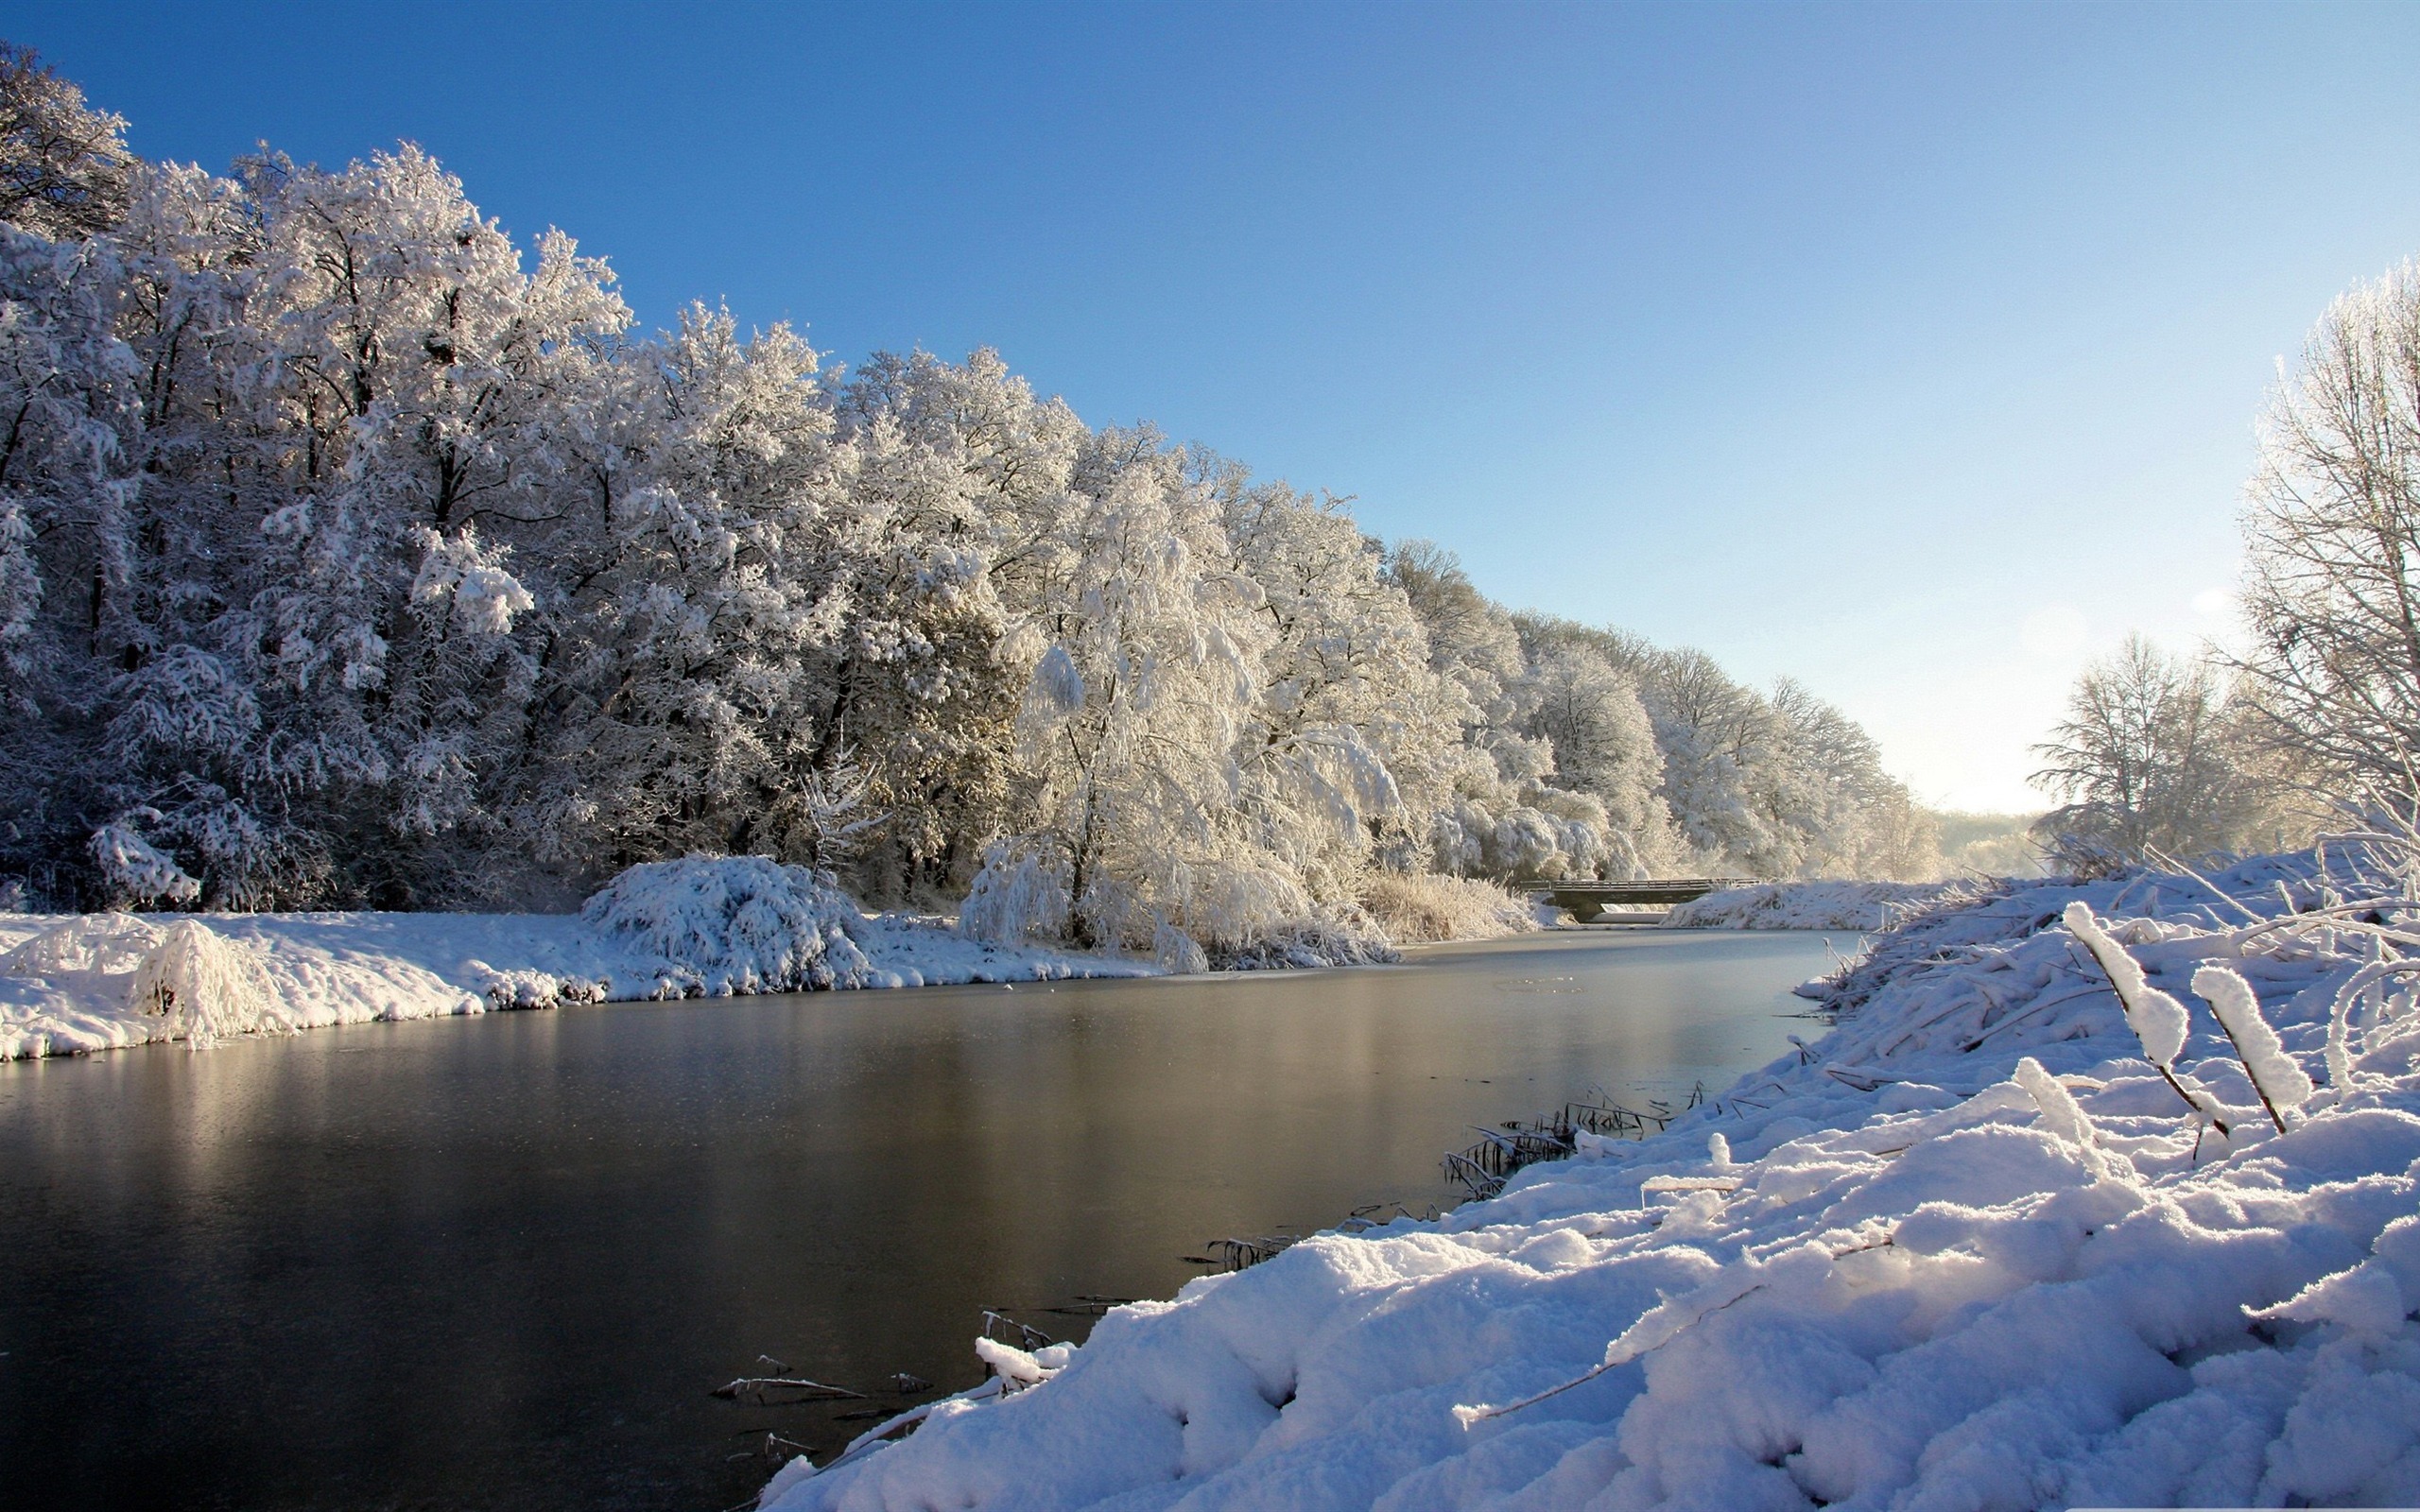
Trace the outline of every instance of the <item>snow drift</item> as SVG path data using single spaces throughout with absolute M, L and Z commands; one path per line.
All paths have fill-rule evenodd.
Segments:
M 970 938 L 937 921 L 898 915 L 866 915 L 816 873 L 751 856 L 654 863 L 630 868 L 592 898 L 580 915 L 351 914 L 0 916 L 0 1059 L 95 1051 L 174 1039 L 203 1046 L 223 1036 L 607 1000 L 661 999 L 752 992 L 1152 974 L 1148 963 Z
M 1191 1282 L 1177 1299 L 1113 1310 L 1081 1349 L 995 1355 L 986 1386 L 924 1409 L 912 1438 L 868 1438 L 822 1470 L 795 1460 L 762 1498 L 784 1512 L 890 1508 L 1724 1508 L 2415 1503 L 2420 1480 L 2420 1021 L 2402 948 L 2420 939 L 2408 850 L 2355 846 L 2356 854 L 2258 859 L 2210 879 L 2143 875 L 2085 885 L 2036 885 L 1944 904 L 1910 919 L 1821 989 L 1840 1026 L 1640 1143 L 1582 1139 L 1582 1157 L 1522 1172 L 1502 1196 L 1429 1222 L 1310 1238 L 1252 1270 Z M 2186 1020 L 2171 1039 L 2145 992 L 2170 998 Z M 2095 931 L 2118 953 L 2105 965 L 2078 935 Z

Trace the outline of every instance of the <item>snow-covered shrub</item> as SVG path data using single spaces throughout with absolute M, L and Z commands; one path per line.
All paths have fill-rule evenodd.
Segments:
M 138 1012 L 168 1019 L 172 1024 L 171 1038 L 183 1038 L 195 1048 L 208 1047 L 220 1036 L 288 1028 L 259 952 L 247 943 L 226 938 L 197 920 L 182 918 L 165 928 L 159 942 L 135 965 L 128 989 L 130 1005 Z
M 1206 952 L 1208 963 L 1213 969 L 1239 971 L 1294 969 L 1392 963 L 1401 956 L 1378 923 L 1358 908 L 1334 908 L 1287 919 L 1213 943 Z
M 1536 930 L 1539 926 L 1529 902 L 1497 882 L 1431 873 L 1374 872 L 1363 882 L 1361 903 L 1388 936 L 1398 945 L 1463 939 L 1485 939 Z
M 499 1010 L 523 1009 L 550 1009 L 566 1003 L 596 1001 L 601 994 L 599 985 L 578 978 L 560 977 L 549 971 L 526 968 L 496 968 L 475 958 L 465 960 L 460 974 L 474 983 L 490 1006 Z
M 822 875 L 759 856 L 691 858 L 631 867 L 586 902 L 582 919 L 611 938 L 660 962 L 666 989 L 683 995 L 717 996 L 865 986 L 873 968 L 853 936 L 864 926 L 859 909 Z

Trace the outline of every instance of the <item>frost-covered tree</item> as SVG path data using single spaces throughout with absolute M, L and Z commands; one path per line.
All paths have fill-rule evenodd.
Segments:
M 1254 584 L 1267 648 L 1259 659 L 1254 717 L 1243 736 L 1239 758 L 1249 798 L 1270 840 L 1322 896 L 1345 896 L 1374 847 L 1398 866 L 1411 864 L 1425 848 L 1428 815 L 1449 799 L 1461 749 L 1460 701 L 1429 664 L 1429 644 L 1401 587 L 1386 579 L 1381 547 L 1361 533 L 1339 500 L 1313 500 L 1279 483 L 1252 485 L 1241 468 L 1201 456 L 1191 460 L 1216 500 L 1232 572 Z
M 1028 919 L 1002 918 L 993 928 L 1024 932 L 1036 918 L 1064 919 L 1078 941 L 1149 950 L 1185 960 L 1184 945 L 1233 946 L 1309 910 L 1309 894 L 1285 857 L 1270 849 L 1244 802 L 1245 774 L 1238 756 L 1270 634 L 1253 617 L 1264 598 L 1255 583 L 1225 566 L 1228 548 L 1207 499 L 1150 435 L 1106 432 L 1080 457 L 1075 484 L 1083 496 L 1060 603 L 1032 625 L 1039 639 L 1022 711 L 1021 758 L 1037 782 L 1028 826 L 994 847 L 977 892 L 994 894 L 1008 877 L 1032 895 Z
M 966 886 L 988 841 L 1007 823 L 1023 778 L 1014 765 L 1016 715 L 1046 608 L 1059 602 L 1078 560 L 1071 523 L 1080 506 L 1069 485 L 1089 434 L 1062 402 L 1038 399 L 994 352 L 982 349 L 957 365 L 925 354 L 877 354 L 841 393 L 838 414 L 852 449 L 849 491 L 836 560 L 850 610 L 830 671 L 821 748 L 849 741 L 862 753 L 874 799 L 887 811 L 858 875 L 877 896 L 908 890 L 949 897 Z
M 2032 781 L 2062 804 L 2034 823 L 2033 833 L 2056 864 L 2089 872 L 2166 856 L 2193 860 L 2235 848 L 2263 816 L 2263 793 L 2239 761 L 2239 730 L 2223 675 L 2205 662 L 2171 656 L 2140 636 L 2131 636 L 2115 654 L 2085 670 L 2071 694 L 2067 716 L 2035 752 L 2047 763 Z
M 131 157 L 124 145 L 125 119 L 88 107 L 78 87 L 58 77 L 31 48 L 0 41 L 0 221 L 53 241 L 96 236 L 112 227 L 125 211 Z
M 1694 648 L 1649 652 L 1641 658 L 1641 690 L 1665 760 L 1664 794 L 1681 835 L 1704 865 L 1756 876 L 1785 877 L 1796 874 L 1805 852 L 1804 834 L 1779 820 L 1785 777 L 1784 727 L 1767 698 L 1729 677 L 1712 658 Z
M 2321 781 L 2343 796 L 2408 793 L 2420 762 L 2420 265 L 2407 263 L 2378 281 L 2358 286 L 2337 299 L 2309 335 L 2294 372 L 2282 374 L 2261 428 L 2261 452 L 2244 517 L 2248 564 L 2242 601 L 2254 645 L 2240 667 L 2265 739 L 2313 765 Z
M 565 490 L 566 506 L 585 524 L 564 563 L 569 576 L 541 609 L 547 667 L 532 724 L 552 730 L 542 770 L 570 779 L 539 785 L 526 797 L 532 829 L 561 852 L 606 869 L 689 850 L 790 853 L 821 830 L 804 804 L 815 768 L 826 656 L 842 630 L 847 587 L 834 581 L 822 538 L 843 505 L 815 352 L 785 326 L 745 340 L 728 313 L 692 306 L 673 333 L 642 348 L 623 369 L 651 380 L 589 412 L 608 422 L 579 438 L 581 489 Z
M 1638 671 L 1645 648 L 1630 638 L 1544 616 L 1516 616 L 1529 668 L 1512 687 L 1515 730 L 1547 744 L 1553 757 L 1552 786 L 1592 796 L 1604 806 L 1608 846 L 1622 874 L 1648 872 L 1673 861 L 1678 846 L 1663 788 L 1664 760 L 1656 730 L 1640 696 Z
M 121 611 L 135 541 L 136 438 L 140 422 L 136 367 L 111 322 L 120 268 L 109 247 L 88 242 L 56 242 L 0 223 L 0 864 L 54 892 L 60 868 L 78 869 L 85 837 L 101 819 L 103 688 L 129 630 Z
M 1421 540 L 1400 543 L 1387 558 L 1387 578 L 1401 589 L 1428 638 L 1431 667 L 1442 680 L 1433 717 L 1461 723 L 1461 745 L 1444 752 L 1443 801 L 1435 801 L 1428 822 L 1431 864 L 1456 874 L 1487 874 L 1505 878 L 1594 875 L 1610 868 L 1626 873 L 1639 865 L 1637 836 L 1616 832 L 1602 798 L 1548 784 L 1557 764 L 1553 741 L 1527 717 L 1536 702 L 1529 679 L 1529 653 L 1513 616 L 1478 592 L 1453 555 Z
M 0 57 L 0 877 L 9 893 L 63 905 L 427 905 L 569 900 L 630 864 L 741 850 L 832 872 L 865 898 L 965 902 L 969 928 L 1147 950 L 1171 961 L 1339 958 L 1369 943 L 1356 903 L 1377 868 L 1516 875 L 1617 874 L 1685 862 L 1765 870 L 1876 865 L 1891 789 L 1837 713 L 1740 690 L 1703 657 L 1506 612 L 1433 545 L 1378 546 L 1339 500 L 1303 493 L 1146 428 L 1094 430 L 982 350 L 959 362 L 879 353 L 843 381 L 789 328 L 745 335 L 729 313 L 694 306 L 660 335 L 636 336 L 606 266 L 554 232 L 520 248 L 417 147 L 325 171 L 265 153 L 224 175 L 127 157 L 119 123 L 17 51 Z
M 1783 726 L 1786 774 L 1779 789 L 1785 799 L 1779 816 L 1806 835 L 1799 868 L 1801 876 L 1921 880 L 1938 876 L 1943 865 L 1937 822 L 1883 766 L 1879 748 L 1861 726 L 1790 679 L 1778 681 L 1771 702 Z

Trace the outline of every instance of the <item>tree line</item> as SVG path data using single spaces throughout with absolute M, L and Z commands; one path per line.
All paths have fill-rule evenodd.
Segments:
M 1091 427 L 981 350 L 961 361 L 882 352 L 843 372 L 787 326 L 745 333 L 726 310 L 693 304 L 668 332 L 640 335 L 606 265 L 552 230 L 525 250 L 413 146 L 329 171 L 264 151 L 223 175 L 130 154 L 123 125 L 18 47 L 0 59 L 0 875 L 21 906 L 552 906 L 635 862 L 691 853 L 761 853 L 829 869 L 870 901 L 965 901 L 972 927 L 1184 954 L 1350 914 L 1373 870 L 1495 876 L 1727 870 L 1756 875 L 1925 875 L 1938 863 L 1929 823 L 1855 723 L 1798 685 L 1749 689 L 1703 654 L 1500 607 L 1436 545 L 1372 540 L 1345 507 L 1146 428 Z

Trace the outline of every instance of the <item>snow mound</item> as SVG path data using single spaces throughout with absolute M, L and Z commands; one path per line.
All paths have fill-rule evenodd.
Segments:
M 793 1462 L 763 1497 L 782 1512 L 914 1506 L 1211 1508 L 2028 1507 L 2045 1505 L 2369 1505 L 2420 1503 L 2420 1008 L 2396 939 L 2420 925 L 2420 892 L 2402 869 L 2326 868 L 2310 854 L 2252 861 L 2210 879 L 2153 875 L 2012 889 L 1919 915 L 1817 990 L 1840 1025 L 1641 1142 L 1593 1141 L 1581 1158 L 1521 1171 L 1502 1195 L 1429 1222 L 1309 1238 L 1254 1268 L 1190 1282 L 1173 1302 L 1119 1307 L 1051 1368 L 997 1359 L 984 1387 L 921 1409 L 915 1436 L 887 1443 L 877 1430 L 826 1468 Z M 2187 1017 L 2181 1046 L 2156 1013 L 2131 1023 L 2119 992 L 2166 994 Z M 2104 962 L 2066 920 L 2071 902 L 2114 952 Z
M 162 942 L 163 927 L 135 915 L 115 912 L 69 918 L 0 955 L 0 976 L 44 977 L 69 973 L 130 973 Z
M 689 858 L 638 865 L 626 869 L 584 903 L 581 918 L 604 936 L 661 964 L 662 995 L 706 996 L 863 987 L 873 984 L 874 969 L 853 936 L 862 930 L 863 915 L 825 876 L 759 856 Z
M 1968 901 L 1991 889 L 1963 880 L 1937 883 L 1813 881 L 1774 883 L 1720 890 L 1674 907 L 1665 921 L 1668 927 L 1771 930 L 1800 929 L 1885 930 L 1911 913 Z

